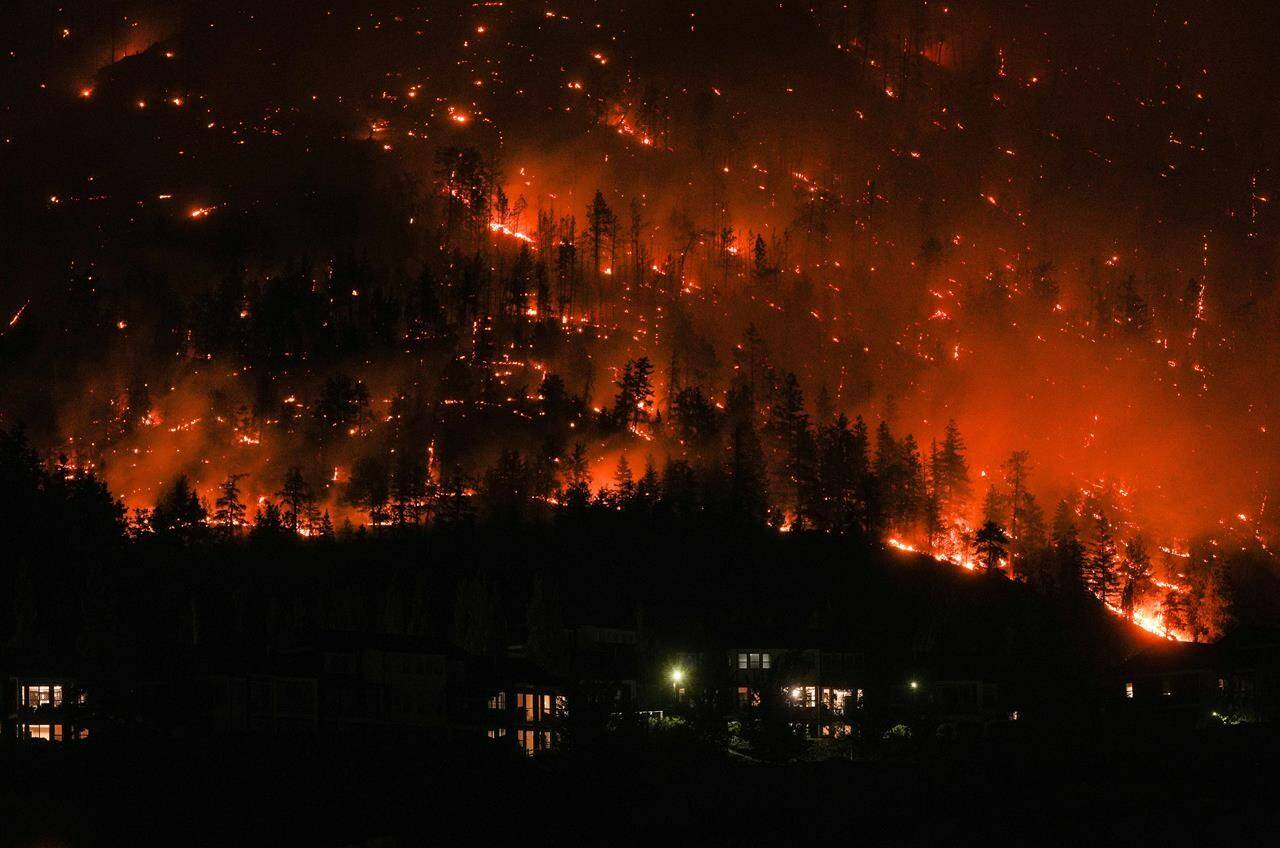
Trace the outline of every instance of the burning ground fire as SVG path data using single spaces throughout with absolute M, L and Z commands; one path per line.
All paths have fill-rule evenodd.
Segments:
M 1134 624 L 1155 635 L 1177 641 L 1192 641 L 1192 637 L 1179 629 L 1168 625 L 1159 604 L 1151 604 L 1142 608 L 1135 608 L 1130 616 L 1126 616 L 1126 612 L 1114 604 L 1106 603 L 1105 608 L 1118 617 L 1127 618 Z M 932 556 L 937 562 L 962 568 L 971 572 L 978 571 L 982 566 L 970 556 L 958 556 L 939 553 L 929 554 L 898 538 L 891 536 L 884 541 L 889 548 L 914 555 Z M 1165 589 L 1181 590 L 1186 587 L 1157 580 L 1153 583 Z M 1007 568 L 1007 561 L 1001 560 L 1001 569 Z

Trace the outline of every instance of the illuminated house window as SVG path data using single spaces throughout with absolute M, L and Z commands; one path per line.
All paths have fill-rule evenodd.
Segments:
M 771 668 L 771 657 L 769 653 L 738 653 L 738 669 L 767 669 Z
M 791 701 L 796 704 L 808 708 L 816 707 L 817 702 L 817 691 L 815 686 L 796 686 L 787 690 Z
M 533 693 L 519 692 L 516 695 L 516 704 L 517 710 L 523 714 L 523 720 L 527 722 L 531 722 L 535 721 L 537 700 Z
M 44 740 L 54 742 L 58 742 L 62 740 L 62 725 L 37 724 L 27 726 L 27 738 Z
M 499 692 L 488 699 L 488 708 L 492 710 L 502 711 L 506 709 L 506 705 L 505 692 Z
M 506 737 L 507 732 L 506 728 L 489 729 L 487 734 L 490 739 L 498 739 Z
M 1131 682 L 1126 682 L 1125 687 L 1125 697 L 1129 699 L 1134 699 L 1134 684 Z
M 29 685 L 23 687 L 23 700 L 26 705 L 32 708 L 47 706 L 59 707 L 62 705 L 63 689 L 62 685 Z
M 829 709 L 837 713 L 843 713 L 850 701 L 854 696 L 854 691 L 847 689 L 834 689 L 824 688 L 822 691 L 822 703 Z
M 551 731 L 547 730 L 520 729 L 515 732 L 517 744 L 528 756 L 539 752 L 552 750 L 553 744 L 553 736 Z

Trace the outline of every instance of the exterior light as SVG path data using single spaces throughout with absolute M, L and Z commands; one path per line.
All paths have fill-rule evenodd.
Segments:
M 670 678 L 673 684 L 678 685 L 684 680 L 684 672 L 682 668 L 676 667 L 671 670 L 670 674 Z
M 919 688 L 919 684 L 917 680 L 913 680 L 908 684 L 912 690 L 916 690 Z

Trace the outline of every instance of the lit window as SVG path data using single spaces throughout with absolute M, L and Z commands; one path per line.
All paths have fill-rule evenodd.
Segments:
M 1134 684 L 1131 682 L 1126 682 L 1125 687 L 1125 697 L 1128 699 L 1134 699 Z
M 749 667 L 752 669 L 757 669 L 761 668 L 761 655 L 758 653 L 749 653 Z
M 27 736 L 31 739 L 39 739 L 54 742 L 62 741 L 62 725 L 37 724 L 39 725 L 27 725 Z
M 771 668 L 771 657 L 769 653 L 763 653 L 761 656 L 762 663 L 761 667 L 764 669 L 768 669 Z
M 794 686 L 788 690 L 789 698 L 798 705 L 808 708 L 814 708 L 817 704 L 817 688 L 813 686 Z
M 837 713 L 841 713 L 845 710 L 846 705 L 853 695 L 853 691 L 846 689 L 831 689 L 823 688 L 822 701 L 827 708 Z
M 748 655 L 745 653 L 740 653 L 737 655 L 738 659 L 738 669 L 748 669 Z
M 505 696 L 505 692 L 500 691 L 488 699 L 488 708 L 492 710 L 502 711 L 506 709 Z
M 24 699 L 27 706 L 34 708 L 49 705 L 56 707 L 61 706 L 62 702 L 63 687 L 59 685 L 32 685 L 24 687 Z

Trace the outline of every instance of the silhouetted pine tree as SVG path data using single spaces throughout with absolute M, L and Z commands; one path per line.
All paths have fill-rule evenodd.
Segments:
M 1010 539 L 1004 530 L 993 521 L 987 520 L 978 530 L 975 534 L 975 551 L 978 561 L 983 564 L 984 570 L 988 575 L 995 575 L 999 573 L 999 566 L 1000 560 L 1006 557 Z
M 1117 555 L 1117 546 L 1112 535 L 1110 523 L 1104 512 L 1099 512 L 1097 517 L 1095 531 L 1086 562 L 1085 580 L 1086 588 L 1103 603 L 1115 602 L 1119 581 Z
M 1127 619 L 1132 620 L 1136 602 L 1149 585 L 1152 573 L 1152 566 L 1144 538 L 1139 533 L 1125 543 L 1124 550 L 1120 608 Z
M 1055 582 L 1060 589 L 1069 592 L 1077 592 L 1085 589 L 1085 554 L 1084 547 L 1080 540 L 1074 512 L 1067 500 L 1059 501 L 1055 511 L 1052 532 L 1052 543 L 1056 568 L 1056 577 Z
M 300 466 L 291 466 L 286 473 L 281 491 L 276 493 L 283 507 L 283 520 L 286 527 L 292 532 L 309 531 L 311 514 L 314 510 L 314 500 L 311 488 L 303 475 Z
M 151 513 L 150 520 L 151 529 L 157 536 L 174 539 L 185 543 L 193 541 L 207 530 L 205 522 L 208 516 L 207 510 L 185 474 L 178 476 L 172 484 L 161 492 Z
M 246 507 L 240 499 L 240 492 L 238 481 L 247 475 L 241 474 L 235 474 L 227 477 L 219 487 L 220 493 L 215 502 L 214 522 L 223 536 L 229 538 L 236 536 L 241 528 L 245 523 Z

